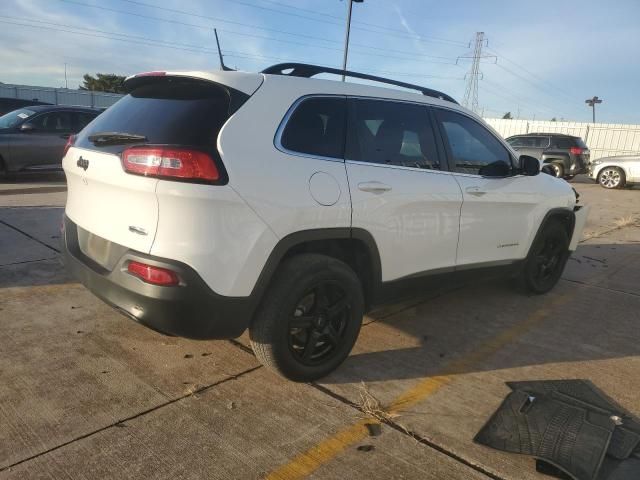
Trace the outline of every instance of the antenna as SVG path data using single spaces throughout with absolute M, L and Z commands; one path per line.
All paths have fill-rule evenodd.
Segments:
M 226 66 L 225 66 L 222 54 L 216 27 L 215 29 L 214 27 L 214 31 L 216 42 L 220 65 L 220 69 L 224 71 L 231 71 L 234 70 L 230 68 Z

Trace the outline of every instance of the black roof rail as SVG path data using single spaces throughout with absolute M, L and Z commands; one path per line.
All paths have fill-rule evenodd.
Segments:
M 261 73 L 268 74 L 293 76 L 309 78 L 322 73 L 327 73 L 374 81 L 419 91 L 424 95 L 444 100 L 458 104 L 452 97 L 442 92 L 428 88 L 382 77 L 346 70 L 309 64 L 299 63 L 280 63 L 264 69 Z M 286 70 L 292 70 L 288 73 L 285 73 Z

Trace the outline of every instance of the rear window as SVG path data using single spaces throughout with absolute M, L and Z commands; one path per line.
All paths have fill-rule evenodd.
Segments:
M 575 142 L 577 146 L 584 149 L 588 149 L 588 147 L 584 141 L 582 140 L 584 139 L 577 137 L 579 138 L 575 138 Z
M 82 148 L 105 150 L 112 152 L 120 152 L 130 145 L 110 145 L 96 146 L 88 140 L 89 136 L 99 133 L 114 132 L 142 135 L 147 138 L 146 144 L 163 144 L 201 147 L 209 149 L 215 147 L 218 134 L 222 126 L 229 117 L 231 101 L 238 105 L 238 96 L 248 98 L 247 95 L 211 82 L 167 77 L 154 77 L 136 88 L 100 115 L 81 132 L 76 141 L 75 145 Z
M 577 137 L 556 137 L 554 142 L 556 147 L 560 149 L 568 149 L 572 147 L 576 147 L 587 148 L 586 144 L 584 142 L 581 138 Z
M 550 138 L 545 136 L 527 136 L 525 137 L 512 137 L 506 140 L 512 147 L 516 148 L 547 148 L 550 144 Z

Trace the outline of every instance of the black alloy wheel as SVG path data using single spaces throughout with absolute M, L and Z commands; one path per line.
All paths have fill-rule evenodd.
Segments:
M 348 296 L 339 285 L 330 283 L 322 283 L 303 295 L 299 300 L 289 321 L 288 338 L 288 345 L 293 355 L 304 365 L 316 365 L 327 360 L 339 350 L 340 345 L 344 340 L 347 324 L 350 318 L 349 312 L 351 307 Z

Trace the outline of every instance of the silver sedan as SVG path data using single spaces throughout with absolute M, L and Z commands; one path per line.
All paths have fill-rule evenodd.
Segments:
M 640 183 L 640 154 L 635 155 L 628 155 L 605 157 L 593 160 L 589 165 L 587 174 L 591 178 L 599 183 L 602 187 L 610 189 L 618 188 L 622 188 L 626 185 Z

